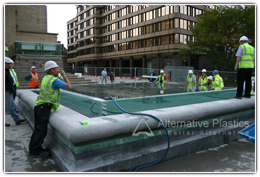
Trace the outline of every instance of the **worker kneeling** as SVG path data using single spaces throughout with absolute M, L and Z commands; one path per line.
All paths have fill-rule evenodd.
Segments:
M 213 82 L 213 77 L 211 76 L 208 77 L 208 81 L 206 85 L 208 86 L 209 90 L 221 90 L 224 86 L 222 78 L 219 76 L 220 77 L 216 76 L 217 75 L 219 74 L 214 73 L 216 74 L 214 77 L 214 81 Z M 213 71 L 215 72 L 217 70 Z M 222 83 L 221 81 L 222 79 Z

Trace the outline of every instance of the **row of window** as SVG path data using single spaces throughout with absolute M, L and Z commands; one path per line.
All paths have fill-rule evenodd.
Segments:
M 202 10 L 189 6 L 185 5 L 167 5 L 144 13 L 140 15 L 138 15 L 133 18 L 133 22 L 134 24 L 136 23 L 145 21 L 160 17 L 171 14 L 175 13 L 179 13 L 195 17 L 202 14 Z M 106 17 L 101 18 L 100 22 L 101 24 L 106 22 L 109 21 L 114 20 L 121 17 L 133 12 L 135 12 L 136 7 L 137 7 L 137 12 L 139 6 L 127 6 L 129 7 L 124 8 L 110 14 L 106 15 Z M 98 12 L 97 8 L 93 8 L 85 12 L 78 16 L 78 21 L 82 20 Z M 139 21 L 138 19 L 139 17 Z
M 187 6 L 166 6 L 158 9 L 157 9 L 131 17 L 127 19 L 122 20 L 104 27 L 101 29 L 101 33 L 103 33 L 126 27 L 135 24 L 149 20 L 160 17 L 166 15 L 168 15 L 171 11 L 174 12 L 179 12 L 179 8 L 181 12 L 188 12 L 185 10 L 190 9 L 187 11 L 195 14 L 195 15 L 199 15 L 203 12 L 201 10 L 197 9 Z M 94 24 L 98 24 L 102 23 L 102 19 L 100 20 L 96 18 L 92 18 L 78 25 L 78 30 L 80 30 L 84 28 Z M 74 26 L 72 25 L 68 25 L 68 29 L 72 28 Z M 113 19 L 117 18 L 114 15 L 113 14 Z M 109 16 L 110 15 L 106 16 L 109 17 Z
M 170 34 L 172 35 L 168 35 L 146 39 L 139 40 L 128 42 L 120 43 L 103 47 L 95 47 L 79 50 L 77 51 L 78 55 L 83 55 L 90 54 L 94 53 L 99 54 L 112 52 L 125 50 L 134 49 L 147 47 L 158 46 L 158 51 L 163 50 L 164 45 L 171 44 L 179 43 L 182 44 L 187 44 L 187 41 L 194 41 L 194 37 L 189 35 L 179 34 Z M 91 44 L 97 43 L 97 39 L 96 38 L 92 38 L 90 39 L 85 40 L 87 41 L 82 41 L 81 40 L 80 45 L 82 45 L 81 43 L 86 43 L 84 42 Z M 77 49 L 78 45 L 74 45 L 69 47 L 69 51 Z M 73 58 L 72 56 L 76 55 L 74 54 L 69 54 L 69 58 Z
M 145 8 L 150 6 L 148 5 L 132 5 L 128 7 L 128 11 L 130 12 L 134 12 Z M 120 6 L 118 5 L 108 5 L 102 8 L 100 8 L 100 14 L 101 14 L 114 9 Z M 88 5 L 80 5 L 77 9 L 77 13 L 79 13 L 89 7 Z
M 139 27 L 125 31 L 109 35 L 105 37 L 100 38 L 98 44 L 124 39 L 133 37 L 137 36 L 166 30 L 176 28 L 190 30 L 190 25 L 196 26 L 196 23 L 191 21 L 177 18 L 174 19 L 168 20 L 148 25 L 140 27 Z M 104 33 L 104 31 L 102 31 L 103 27 L 100 32 L 99 28 L 92 28 L 79 33 L 78 34 L 78 39 L 88 36 L 88 35 Z M 115 30 L 114 24 L 107 26 L 108 31 L 111 31 Z M 75 39 L 69 39 L 67 44 L 74 43 Z M 68 36 L 72 35 L 74 34 L 68 34 L 70 35 Z M 83 45 L 78 45 L 81 46 Z

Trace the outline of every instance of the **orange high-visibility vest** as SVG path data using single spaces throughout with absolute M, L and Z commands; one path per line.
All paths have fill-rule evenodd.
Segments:
M 30 79 L 29 86 L 30 88 L 34 88 L 38 86 L 39 84 L 38 85 L 39 79 L 37 73 L 35 73 L 35 74 L 31 72 L 32 78 Z

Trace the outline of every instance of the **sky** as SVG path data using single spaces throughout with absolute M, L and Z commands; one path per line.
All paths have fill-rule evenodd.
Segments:
M 76 6 L 71 4 L 57 4 L 55 5 L 51 4 L 47 4 L 47 32 L 50 33 L 58 33 L 57 40 L 64 44 L 64 47 L 67 48 L 67 22 L 76 16 L 77 13 Z

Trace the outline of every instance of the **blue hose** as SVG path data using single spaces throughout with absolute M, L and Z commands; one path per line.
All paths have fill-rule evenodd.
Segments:
M 95 104 L 96 104 L 96 100 L 92 105 L 91 108 L 91 112 L 95 114 L 99 114 L 96 112 L 95 112 L 92 110 Z M 107 112 L 115 114 L 122 114 L 122 112 L 115 112 L 106 110 Z
M 165 130 L 168 140 L 168 146 L 166 151 L 162 158 L 158 160 L 157 161 L 150 164 L 144 165 L 137 168 L 136 168 L 134 172 L 137 172 L 139 169 L 154 165 L 160 162 L 165 158 L 168 153 L 170 146 L 170 139 L 167 128 L 165 126 L 163 122 L 158 118 L 154 116 L 149 114 L 139 113 L 133 113 L 126 111 L 120 107 L 114 99 L 113 97 L 108 95 L 108 97 L 110 97 L 119 109 L 124 112 L 132 115 L 140 115 L 149 116 L 159 121 L 163 126 L 163 127 Z

